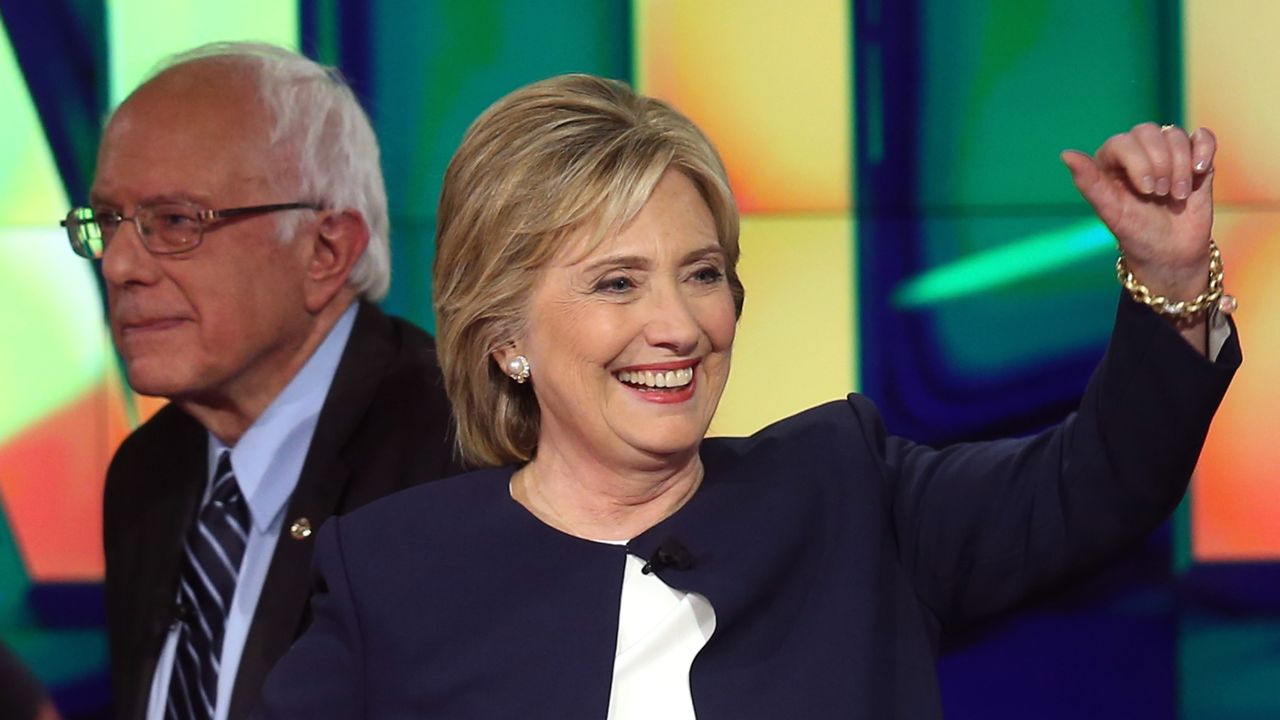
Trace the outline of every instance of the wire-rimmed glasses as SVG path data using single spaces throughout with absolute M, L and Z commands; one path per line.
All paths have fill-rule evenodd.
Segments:
M 156 202 L 137 206 L 132 216 L 124 216 L 120 212 L 82 207 L 73 208 L 60 224 L 66 229 L 72 249 L 77 255 L 89 259 L 99 259 L 121 224 L 126 221 L 132 222 L 144 247 L 154 255 L 175 255 L 191 251 L 200 245 L 207 226 L 213 222 L 252 215 L 299 209 L 319 210 L 319 206 L 312 203 L 294 202 L 212 210 L 181 202 Z

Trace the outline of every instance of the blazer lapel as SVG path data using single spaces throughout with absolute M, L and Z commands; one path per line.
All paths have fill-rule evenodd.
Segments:
M 304 626 L 311 586 L 310 572 L 314 542 L 313 534 L 295 536 L 290 529 L 295 520 L 306 518 L 314 529 L 335 512 L 350 474 L 344 463 L 335 459 L 329 466 L 308 474 L 304 472 L 305 485 L 301 480 L 288 505 L 282 528 L 242 655 L 228 716 L 229 720 L 246 719 L 256 703 L 266 677 L 275 661 L 288 649 Z M 308 458 L 308 466 L 313 455 L 313 451 Z
M 311 563 L 314 544 L 313 534 L 296 538 L 290 527 L 295 521 L 306 517 L 313 531 L 341 509 L 354 466 L 342 453 L 358 428 L 393 353 L 390 320 L 373 305 L 361 301 L 355 323 L 326 398 L 297 484 L 288 504 L 282 528 L 241 659 L 227 720 L 245 719 L 256 704 L 266 677 L 273 664 L 290 646 L 306 623 L 295 620 L 306 617 L 311 587 Z

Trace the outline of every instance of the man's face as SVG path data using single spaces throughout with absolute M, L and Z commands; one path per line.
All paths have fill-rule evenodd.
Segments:
M 103 253 L 102 269 L 107 288 L 111 332 L 125 363 L 130 384 L 140 393 L 213 406 L 239 407 L 261 405 L 255 398 L 273 398 L 306 358 L 297 358 L 310 322 L 303 295 L 306 267 L 305 242 L 280 242 L 278 213 L 208 223 L 201 246 L 182 255 L 154 256 L 145 249 L 132 223 L 123 222 Z M 92 207 L 132 216 L 140 204 L 177 201 L 214 209 L 298 201 L 277 188 L 296 187 L 288 170 L 267 147 L 265 117 L 251 84 L 225 64 L 199 63 L 167 72 L 138 90 L 117 112 L 103 136 L 91 198 Z M 305 232 L 312 217 L 300 218 L 300 232 Z

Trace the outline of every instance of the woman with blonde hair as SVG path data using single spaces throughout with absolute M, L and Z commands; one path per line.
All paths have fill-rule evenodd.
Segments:
M 1075 415 L 1035 437 L 932 449 L 888 434 L 869 400 L 856 394 L 780 421 L 750 437 L 703 439 L 726 382 L 744 291 L 738 276 L 738 215 L 722 164 L 702 132 L 669 106 L 609 80 L 574 74 L 535 83 L 500 99 L 472 125 L 447 171 L 440 207 L 435 283 L 440 356 L 458 425 L 459 448 L 476 472 L 403 492 L 332 522 L 319 533 L 314 623 L 269 679 L 263 717 L 634 718 L 936 718 L 942 714 L 935 669 L 941 628 L 989 616 L 1099 565 L 1158 526 L 1181 498 L 1209 424 L 1240 356 L 1230 327 L 1213 308 L 1221 289 L 1221 263 L 1210 240 L 1213 134 L 1145 124 L 1109 139 L 1095 155 L 1063 154 L 1077 186 L 1118 238 L 1131 283 L 1161 300 L 1144 304 L 1122 293 L 1112 342 Z

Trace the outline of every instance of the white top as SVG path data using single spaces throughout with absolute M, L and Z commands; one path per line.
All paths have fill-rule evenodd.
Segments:
M 213 720 L 226 720 L 238 666 L 276 544 L 282 532 L 285 507 L 298 481 L 322 407 L 354 324 L 358 305 L 353 303 L 344 313 L 305 365 L 231 449 L 231 466 L 250 513 L 250 531 L 224 633 Z M 178 637 L 178 622 L 172 623 L 154 672 L 146 720 L 163 720 Z M 208 499 L 219 454 L 226 447 L 210 433 L 208 475 L 201 505 Z
M 714 611 L 705 597 L 696 593 L 686 593 L 669 587 L 654 574 L 643 574 L 644 560 L 627 554 L 619 613 L 618 636 L 608 715 L 608 720 L 693 720 L 695 716 L 689 682 L 689 675 L 693 659 L 714 633 L 716 622 Z

